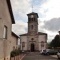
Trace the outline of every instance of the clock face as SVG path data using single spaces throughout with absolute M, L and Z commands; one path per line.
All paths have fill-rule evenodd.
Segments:
M 35 15 L 31 15 L 31 18 L 35 17 L 33 16 Z

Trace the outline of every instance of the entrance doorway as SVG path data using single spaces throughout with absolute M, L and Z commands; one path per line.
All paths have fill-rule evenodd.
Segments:
M 33 42 L 31 45 L 31 52 L 34 52 L 35 50 L 35 46 Z

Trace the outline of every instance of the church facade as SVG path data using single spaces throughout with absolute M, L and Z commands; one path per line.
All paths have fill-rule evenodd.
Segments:
M 21 50 L 26 51 L 32 51 L 30 52 L 38 51 L 45 50 L 47 46 L 47 34 L 46 33 L 38 32 L 38 14 L 34 12 L 27 14 L 28 18 L 28 33 L 20 35 L 21 43 Z

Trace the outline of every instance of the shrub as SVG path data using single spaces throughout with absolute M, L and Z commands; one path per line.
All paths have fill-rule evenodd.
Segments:
M 20 54 L 19 50 L 16 49 L 10 52 L 12 53 L 10 54 L 12 58 L 13 57 L 16 56 Z

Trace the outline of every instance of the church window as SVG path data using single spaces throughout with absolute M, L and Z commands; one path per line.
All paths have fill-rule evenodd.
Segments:
M 31 25 L 31 29 L 33 29 L 33 25 Z
M 41 41 L 41 47 L 44 47 L 44 41 Z
M 34 20 L 35 22 L 35 17 Z
M 35 38 L 31 38 L 32 42 L 34 39 Z
M 29 21 L 31 21 L 31 18 L 29 18 Z
M 34 19 L 35 18 L 32 18 L 32 22 Z

